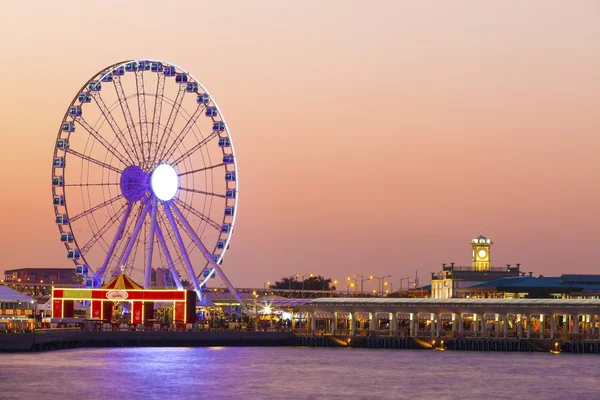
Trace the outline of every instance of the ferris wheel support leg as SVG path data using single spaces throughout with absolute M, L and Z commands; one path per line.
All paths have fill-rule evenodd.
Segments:
M 150 228 L 146 261 L 144 283 L 144 288 L 146 289 L 150 288 L 151 280 L 151 266 L 153 253 L 154 241 L 154 236 L 156 224 L 157 198 L 153 195 L 151 199 L 152 204 L 151 213 L 151 221 Z
M 136 223 L 135 229 L 130 239 L 123 255 L 119 264 L 119 266 L 124 265 L 127 261 L 134 244 L 148 212 L 150 207 L 150 201 L 146 198 L 144 210 L 141 213 Z M 118 268 L 113 275 L 115 275 L 118 273 L 119 269 Z
M 122 235 L 127 221 L 131 212 L 133 206 L 133 202 L 129 202 L 126 210 L 122 220 L 120 224 L 116 234 L 112 242 L 104 262 L 96 275 L 99 285 L 102 281 L 102 278 L 110 261 L 116 245 Z M 94 282 L 95 287 L 97 282 Z
M 188 270 L 188 272 L 192 281 L 199 300 L 202 298 L 201 289 L 196 276 L 193 269 L 187 252 L 184 244 L 182 240 L 181 235 L 178 229 L 170 208 L 171 202 L 165 202 L 165 210 L 170 223 L 172 227 L 177 241 L 180 247 L 181 252 Z
M 171 272 L 171 274 L 177 286 L 178 290 L 183 290 L 183 287 L 180 281 L 179 277 L 175 268 L 167 246 L 161 231 L 160 226 L 157 221 L 155 226 L 156 234 L 161 245 Z
M 192 238 L 196 245 L 200 250 L 213 269 L 215 269 L 222 280 L 230 292 L 238 301 L 243 309 L 249 314 L 249 311 L 246 306 L 241 297 L 235 288 L 227 278 L 222 271 L 220 267 L 214 260 L 212 256 L 200 240 L 195 231 L 193 230 L 188 222 L 181 213 L 177 207 L 172 201 L 170 204 L 180 220 Z

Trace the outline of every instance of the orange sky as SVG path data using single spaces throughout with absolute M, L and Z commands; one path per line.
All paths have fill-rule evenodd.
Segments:
M 290 274 L 318 273 L 338 279 L 356 273 L 394 276 L 393 284 L 418 270 L 423 282 L 443 262 L 470 263 L 469 240 L 482 231 L 494 240 L 492 264 L 522 263 L 523 270 L 552 275 L 568 272 L 598 273 L 600 142 L 600 4 L 596 1 L 471 2 L 467 1 L 308 1 L 178 2 L 176 7 L 168 2 L 3 2 L 0 29 L 0 88 L 2 195 L 0 199 L 2 256 L 0 268 L 69 266 L 54 221 L 50 183 L 52 150 L 63 114 L 79 87 L 101 68 L 124 59 L 151 57 L 181 65 L 202 81 L 217 100 L 229 124 L 239 160 L 241 188 L 237 228 L 223 266 L 235 286 L 258 286 Z

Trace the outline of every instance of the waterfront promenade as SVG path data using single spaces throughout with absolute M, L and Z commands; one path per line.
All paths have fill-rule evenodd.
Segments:
M 560 349 L 569 352 L 600 353 L 600 299 L 444 299 L 388 298 L 322 298 L 304 300 L 272 299 L 257 301 L 254 305 L 257 309 L 263 306 L 262 317 L 285 310 L 291 315 L 291 326 L 270 323 L 269 328 L 258 331 L 257 325 L 240 331 L 239 326 L 232 330 L 203 331 L 195 324 L 154 325 L 155 329 L 144 329 L 143 325 L 127 325 L 122 329 L 107 328 L 110 324 L 89 323 L 79 328 L 38 330 L 28 333 L 0 335 L 0 351 L 34 351 L 76 347 L 167 346 L 177 347 L 216 346 L 296 346 L 431 349 L 498 351 L 544 351 Z

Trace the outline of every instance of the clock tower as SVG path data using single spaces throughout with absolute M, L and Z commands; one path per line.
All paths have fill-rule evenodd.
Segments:
M 493 242 L 489 239 L 481 235 L 471 241 L 472 251 L 472 266 L 474 270 L 479 271 L 488 271 L 490 268 L 490 248 Z

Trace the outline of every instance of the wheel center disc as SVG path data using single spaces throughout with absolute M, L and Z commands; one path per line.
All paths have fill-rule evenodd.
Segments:
M 149 187 L 149 181 L 148 176 L 139 166 L 129 166 L 121 173 L 120 184 L 121 190 L 125 198 L 130 202 L 134 202 L 142 199 Z
M 152 191 L 157 198 L 163 201 L 169 201 L 174 197 L 178 189 L 179 183 L 178 175 L 175 169 L 170 164 L 159 164 L 151 174 L 150 183 Z

